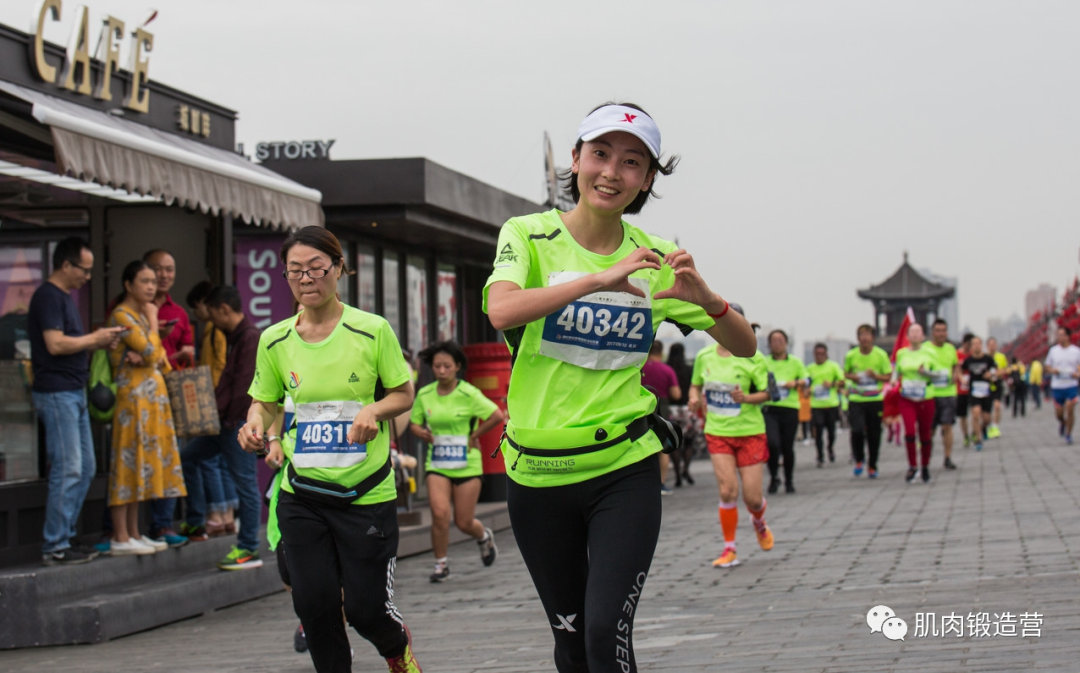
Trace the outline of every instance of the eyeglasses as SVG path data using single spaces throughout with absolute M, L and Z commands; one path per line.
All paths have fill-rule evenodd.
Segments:
M 68 262 L 72 267 L 78 269 L 83 272 L 85 276 L 89 277 L 92 273 L 92 267 L 83 267 L 77 264 L 71 263 L 73 262 Z
M 322 268 L 314 268 L 306 270 L 292 269 L 284 271 L 283 276 L 289 280 L 301 280 L 305 275 L 312 280 L 322 279 L 330 273 L 332 267 L 324 267 Z

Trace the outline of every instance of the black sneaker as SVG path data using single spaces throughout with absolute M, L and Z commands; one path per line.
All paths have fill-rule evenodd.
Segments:
M 770 480 L 768 488 L 768 494 L 775 494 L 779 491 L 780 482 L 778 479 L 774 478 Z
M 101 553 L 99 549 L 92 545 L 88 545 L 72 540 L 70 543 L 70 549 L 77 552 L 84 554 L 91 560 L 97 558 Z
M 448 579 L 450 572 L 448 564 L 441 563 L 437 563 L 435 571 L 430 577 L 430 581 L 433 583 L 440 583 Z
M 789 494 L 793 494 L 797 492 L 794 486 L 790 482 L 785 484 L 785 493 Z
M 921 478 L 924 484 L 930 483 L 931 479 L 930 473 L 928 467 L 922 467 L 921 472 Z
M 947 457 L 944 461 L 944 465 L 943 465 L 945 469 L 954 470 L 958 467 L 950 460 L 952 459 Z
M 87 563 L 95 558 L 87 554 L 73 549 L 66 549 L 43 554 L 42 559 L 43 564 L 47 566 L 58 565 L 74 565 Z
M 912 466 L 907 472 L 905 480 L 908 484 L 914 483 L 919 473 L 918 469 Z
M 829 462 L 831 463 L 835 463 L 835 454 L 831 449 L 829 452 Z
M 493 533 L 490 528 L 484 527 L 486 539 L 479 540 L 478 543 L 480 549 L 481 557 L 484 566 L 490 566 L 495 562 L 498 552 L 497 546 L 495 545 Z
M 308 645 L 306 641 L 306 636 L 302 625 L 301 623 L 294 634 L 294 648 L 296 652 L 301 653 L 308 651 Z

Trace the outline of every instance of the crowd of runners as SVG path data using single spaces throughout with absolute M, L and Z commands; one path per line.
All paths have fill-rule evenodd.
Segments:
M 940 428 L 946 469 L 952 469 L 953 428 L 959 418 L 964 442 L 978 449 L 998 435 L 1003 395 L 1015 371 L 993 344 L 967 334 L 957 349 L 950 343 L 947 324 L 911 325 L 893 358 L 876 344 L 872 325 L 857 328 L 858 345 L 837 361 L 818 343 L 811 365 L 790 354 L 787 333 L 774 329 L 763 354 L 741 306 L 729 302 L 705 283 L 690 252 L 625 222 L 649 201 L 657 177 L 672 174 L 678 158 L 662 158 L 660 130 L 646 112 L 635 105 L 609 103 L 596 108 L 581 122 L 565 182 L 576 207 L 513 218 L 501 230 L 493 272 L 483 290 L 483 308 L 510 348 L 512 365 L 505 413 L 461 377 L 466 355 L 453 343 L 434 344 L 420 355 L 436 380 L 418 390 L 394 332 L 385 319 L 343 304 L 336 295 L 338 280 L 348 272 L 339 241 L 325 229 L 310 226 L 289 236 L 280 253 L 299 313 L 262 333 L 251 393 L 253 404 L 238 438 L 248 452 L 270 451 L 266 461 L 281 468 L 274 486 L 269 536 L 299 619 L 297 650 L 306 649 L 320 673 L 352 670 L 347 624 L 374 645 L 392 673 L 420 672 L 405 620 L 393 603 L 398 533 L 394 468 L 411 460 L 390 449 L 391 423 L 407 414 L 409 431 L 423 442 L 435 559 L 434 584 L 450 579 L 448 544 L 450 522 L 477 541 L 482 565 L 493 565 L 498 553 L 493 533 L 474 517 L 482 472 L 478 438 L 501 425 L 512 532 L 540 598 L 554 641 L 554 666 L 561 672 L 636 672 L 632 629 L 660 532 L 665 459 L 702 432 L 718 486 L 722 548 L 712 566 L 735 566 L 740 492 L 761 549 L 770 550 L 775 540 L 766 520 L 767 494 L 795 495 L 795 446 L 803 397 L 808 399 L 818 467 L 837 462 L 837 425 L 847 423 L 853 477 L 885 478 L 877 466 L 884 432 L 898 425 L 908 454 L 907 483 L 929 483 L 934 433 Z M 1064 439 L 1071 443 L 1080 353 L 1065 329 L 1045 362 Z M 708 334 L 715 342 L 686 363 L 680 343 L 674 368 L 667 373 L 654 334 L 663 321 Z M 684 462 L 674 461 L 676 483 L 689 476 Z

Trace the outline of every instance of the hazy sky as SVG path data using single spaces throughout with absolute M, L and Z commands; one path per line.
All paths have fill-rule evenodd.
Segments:
M 995 1 L 693 2 L 552 0 L 541 3 L 447 0 L 425 2 L 88 0 L 93 24 L 111 13 L 131 25 L 142 21 L 158 3 L 151 78 L 241 111 L 238 138 L 251 152 L 257 140 L 336 139 L 332 154 L 337 159 L 422 156 L 538 202 L 544 199 L 542 134 L 552 135 L 557 162 L 566 166 L 577 125 L 590 108 L 608 99 L 635 101 L 646 108 L 662 128 L 664 152 L 683 156 L 678 172 L 656 183 L 663 196 L 633 219 L 645 229 L 679 241 L 694 253 L 709 283 L 726 298 L 742 302 L 753 321 L 794 328 L 800 340 L 849 335 L 873 313 L 854 291 L 885 279 L 901 262 L 906 249 L 914 265 L 959 278 L 960 322 L 983 333 L 988 318 L 1023 311 L 1023 294 L 1045 280 L 1060 288 L 1077 272 L 1080 162 L 1080 104 L 1075 70 L 1080 58 L 1080 3 Z M 3 0 L 0 21 L 26 31 L 37 0 Z M 67 0 L 61 23 L 46 32 L 47 39 L 66 44 L 75 2 Z

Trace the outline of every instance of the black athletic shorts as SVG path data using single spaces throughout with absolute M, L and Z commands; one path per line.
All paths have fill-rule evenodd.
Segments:
M 956 400 L 957 400 L 956 411 L 956 416 L 960 418 L 965 418 L 968 416 L 969 402 L 970 394 L 958 394 Z
M 935 398 L 935 409 L 934 426 L 950 426 L 955 424 L 958 413 L 958 402 L 956 396 Z
M 433 470 L 426 473 L 425 478 L 428 476 L 435 475 L 449 480 L 451 484 L 456 486 L 464 484 L 475 479 L 479 479 L 483 484 L 483 476 L 481 475 L 465 477 L 452 477 Z

